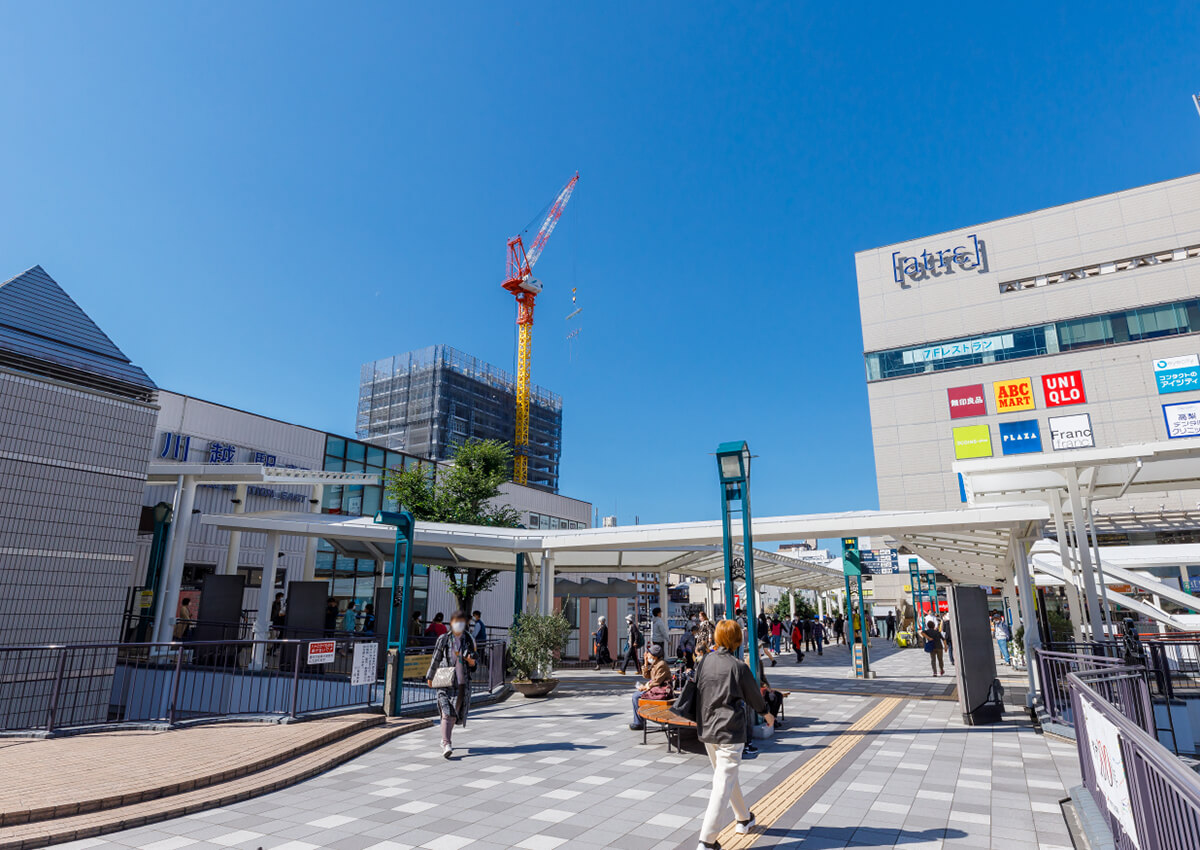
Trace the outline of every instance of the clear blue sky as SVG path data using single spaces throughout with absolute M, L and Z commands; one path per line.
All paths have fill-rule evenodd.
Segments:
M 1006 4 L 976 13 L 963 4 L 632 4 L 244 3 L 9 3 L 0 6 L 0 105 L 5 127 L 0 169 L 0 279 L 40 262 L 156 382 L 166 388 L 339 433 L 352 433 L 360 363 L 442 341 L 511 369 L 514 364 L 514 307 L 502 288 L 504 245 L 578 168 L 580 187 L 537 269 L 545 285 L 535 328 L 534 380 L 565 397 L 562 490 L 630 523 L 708 518 L 719 512 L 711 451 L 722 440 L 747 438 L 756 454 L 754 508 L 759 515 L 877 506 L 852 253 L 858 250 L 1200 171 L 1200 122 L 1189 95 L 1200 88 L 1200 20 L 1194 4 Z M 570 287 L 579 287 L 582 330 L 572 353 L 565 340 Z

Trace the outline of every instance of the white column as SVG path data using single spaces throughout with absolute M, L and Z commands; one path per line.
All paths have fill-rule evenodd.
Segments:
M 790 617 L 794 620 L 796 616 L 796 612 L 795 591 L 791 589 L 788 590 L 790 609 Z
M 195 478 L 191 476 L 181 476 L 177 488 L 177 497 L 173 520 L 171 524 L 168 545 L 168 557 L 164 575 L 161 579 L 162 593 L 157 601 L 153 642 L 165 643 L 172 640 L 176 618 L 182 574 L 190 531 L 196 484 Z
M 1018 599 L 1022 623 L 1024 627 L 1024 648 L 1029 689 L 1026 698 L 1027 707 L 1032 708 L 1037 686 L 1035 674 L 1034 651 L 1041 647 L 1041 638 L 1035 610 L 1035 599 L 1030 566 L 1026 550 L 1026 540 L 1014 540 L 1014 574 L 1019 593 Z
M 1080 495 L 1077 472 L 1073 467 L 1066 470 L 1077 554 L 1080 560 L 1089 617 L 1092 626 L 1091 635 L 1093 640 L 1104 639 L 1104 622 L 1101 613 L 1091 552 L 1085 525 L 1084 507 Z
M 264 641 L 269 638 L 270 614 L 275 590 L 274 588 L 280 549 L 281 535 L 279 531 L 269 531 L 267 535 L 263 564 L 261 585 L 259 589 L 256 617 L 254 625 L 254 641 Z M 253 656 L 254 660 L 253 665 L 254 669 L 261 669 L 265 658 L 265 644 L 257 643 L 254 647 Z
M 549 615 L 553 613 L 554 599 L 554 576 L 553 553 L 545 549 L 542 554 L 539 584 L 539 600 L 540 612 L 544 615 Z
M 315 574 L 317 550 L 319 540 L 315 537 L 307 537 L 302 575 L 304 581 L 315 581 Z M 320 513 L 323 496 L 323 485 L 317 484 L 312 486 L 310 501 L 310 513 Z
M 1061 500 L 1057 490 L 1051 489 L 1050 494 L 1050 504 L 1058 542 L 1066 590 L 1072 611 L 1072 622 L 1075 640 L 1083 640 L 1083 624 L 1085 614 L 1075 581 L 1075 573 L 1072 560 L 1070 556 L 1065 523 L 1063 519 Z
M 667 623 L 669 632 L 669 608 L 668 575 L 667 571 L 659 573 L 658 596 L 658 601 L 657 605 L 662 611 L 662 616 L 665 623 Z M 666 651 L 666 647 L 664 647 L 664 652 Z
M 823 591 L 816 593 L 816 607 L 819 619 L 823 619 L 825 615 L 825 593 Z
M 242 532 L 238 530 L 232 530 L 229 534 L 229 541 L 225 559 L 220 571 L 222 575 L 236 575 L 240 553 Z M 233 514 L 241 514 L 245 512 L 247 495 L 247 484 L 237 484 L 235 490 Z

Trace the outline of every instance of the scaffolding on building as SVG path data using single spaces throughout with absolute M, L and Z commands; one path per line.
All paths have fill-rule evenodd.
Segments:
M 470 439 L 495 439 L 513 443 L 515 427 L 517 382 L 513 374 L 446 345 L 436 345 L 362 365 L 356 428 L 358 438 L 389 448 L 438 460 L 451 459 L 455 448 Z M 539 386 L 531 387 L 529 466 L 529 485 L 557 492 L 561 451 L 562 397 Z

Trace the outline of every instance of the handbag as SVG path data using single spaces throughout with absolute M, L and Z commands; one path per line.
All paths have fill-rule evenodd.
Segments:
M 685 680 L 678 696 L 670 708 L 671 713 L 696 724 L 698 715 L 698 700 L 699 696 L 697 683 L 704 660 L 697 665 L 693 676 Z
M 926 640 L 924 643 L 924 651 L 927 653 L 933 653 L 933 640 Z
M 455 667 L 451 666 L 445 666 L 436 670 L 431 682 L 431 686 L 436 689 L 443 688 L 448 688 L 453 687 L 455 678 Z

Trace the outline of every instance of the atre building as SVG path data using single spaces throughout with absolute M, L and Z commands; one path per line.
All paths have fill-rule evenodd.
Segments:
M 1200 174 L 860 252 L 856 265 L 880 509 L 947 509 L 961 506 L 960 484 L 951 467 L 955 460 L 1200 438 Z M 1194 525 L 1200 492 L 1177 492 L 1165 497 L 1130 497 L 1096 505 L 1099 513 L 1175 516 L 1169 526 Z

